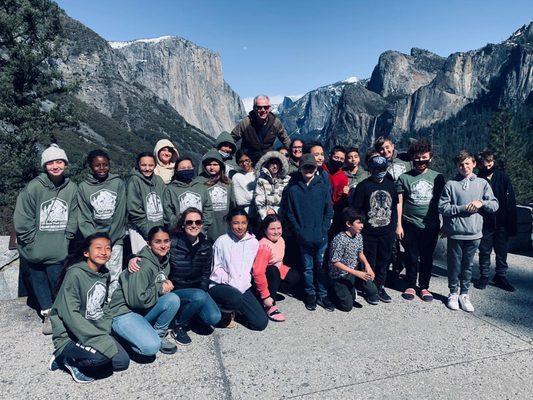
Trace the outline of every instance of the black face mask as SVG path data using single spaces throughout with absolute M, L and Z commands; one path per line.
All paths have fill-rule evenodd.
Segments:
M 339 170 L 344 164 L 344 162 L 342 161 L 335 160 L 331 160 L 328 162 L 328 166 L 331 172 L 335 172 Z
M 486 168 L 481 170 L 483 174 L 483 175 L 487 176 L 492 174 L 494 172 L 495 168 L 494 164 L 491 168 Z
M 180 181 L 186 183 L 190 183 L 194 177 L 194 169 L 187 169 L 185 170 L 180 170 L 175 172 L 175 178 Z
M 422 166 L 426 166 L 426 169 L 429 166 L 430 162 L 430 160 L 414 160 L 412 162 L 415 167 Z

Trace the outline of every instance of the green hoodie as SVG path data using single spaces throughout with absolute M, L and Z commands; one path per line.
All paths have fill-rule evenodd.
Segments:
M 55 300 L 50 315 L 53 333 L 52 338 L 56 356 L 60 354 L 70 341 L 77 341 L 86 346 L 92 347 L 107 357 L 111 358 L 118 352 L 115 340 L 110 336 L 112 319 L 106 302 L 109 277 L 109 273 L 105 267 L 97 273 L 90 269 L 86 261 L 82 261 L 69 267 Z
M 126 191 L 124 182 L 116 174 L 109 174 L 106 180 L 100 182 L 90 173 L 84 181 L 79 184 L 77 200 L 79 207 L 78 220 L 78 224 L 80 232 L 85 238 L 97 232 L 104 232 L 110 235 L 112 243 L 122 244 L 122 240 L 125 235 L 126 211 Z
M 147 245 L 137 255 L 140 259 L 139 263 L 140 267 L 140 271 L 131 274 L 127 269 L 122 272 L 119 278 L 119 285 L 113 294 L 110 304 L 111 315 L 114 317 L 127 313 L 133 310 L 147 310 L 153 307 L 157 303 L 158 299 L 162 294 L 162 284 L 168 277 L 170 271 L 169 256 L 165 256 L 161 262 Z
M 404 161 L 398 158 L 398 154 L 396 150 L 394 150 L 393 155 L 391 160 L 389 160 L 389 165 L 387 169 L 388 172 L 395 182 L 398 180 L 399 176 L 408 171 L 412 170 L 412 162 Z
M 363 180 L 369 177 L 369 173 L 363 169 L 361 165 L 359 165 L 358 168 L 357 172 L 355 174 L 351 173 L 348 169 L 343 169 L 343 170 L 345 174 L 348 178 L 348 185 L 350 189 L 351 190 L 355 189 L 358 183 L 359 183 Z
M 215 142 L 215 147 L 210 150 L 218 153 L 219 146 L 223 143 L 229 143 L 233 148 L 233 152 L 229 158 L 223 158 L 221 154 L 221 159 L 224 163 L 226 168 L 226 173 L 231 180 L 234 174 L 240 170 L 240 168 L 237 163 L 235 159 L 235 155 L 237 147 L 235 141 L 229 132 L 224 131 L 220 133 Z M 199 174 L 203 172 L 203 168 L 201 164 L 198 167 L 198 172 Z
M 146 240 L 149 231 L 152 227 L 164 225 L 162 201 L 165 189 L 165 185 L 162 179 L 154 173 L 150 179 L 141 174 L 135 167 L 132 171 L 127 187 L 127 207 L 128 219 L 130 227 L 135 230 Z
M 181 213 L 186 209 L 193 206 L 203 212 L 204 216 L 204 221 L 203 230 L 205 234 L 212 223 L 213 215 L 213 209 L 210 195 L 209 195 L 207 186 L 195 179 L 189 184 L 174 179 L 167 187 L 165 192 L 163 201 L 165 217 L 165 224 L 168 226 L 173 226 L 179 218 Z
M 14 224 L 17 236 L 18 249 L 21 257 L 32 263 L 51 264 L 62 262 L 68 254 L 68 241 L 73 238 L 77 230 L 77 218 L 78 208 L 76 194 L 78 185 L 66 178 L 60 186 L 55 186 L 46 173 L 42 173 L 27 184 L 17 199 L 14 215 Z
M 222 171 L 225 171 L 225 165 L 222 160 L 222 156 L 216 150 L 212 150 L 203 155 L 201 164 L 204 170 L 196 179 L 196 181 L 206 186 L 208 192 L 211 199 L 213 210 L 213 220 L 207 232 L 207 236 L 213 243 L 220 236 L 227 232 L 227 225 L 225 218 L 230 209 L 235 207 L 235 203 L 233 191 L 231 188 L 231 180 L 229 185 L 219 182 L 211 186 L 207 186 L 207 182 L 209 181 L 209 175 L 205 169 L 205 164 L 210 160 L 215 160 L 221 165 Z

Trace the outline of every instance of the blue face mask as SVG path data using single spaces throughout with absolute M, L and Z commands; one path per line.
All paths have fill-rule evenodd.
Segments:
M 180 181 L 186 183 L 190 183 L 194 177 L 195 171 L 194 173 L 194 169 L 186 169 L 184 170 L 180 170 L 175 172 L 175 178 Z
M 219 154 L 224 158 L 222 159 L 227 159 L 231 157 L 231 153 L 228 153 L 221 150 L 218 150 Z

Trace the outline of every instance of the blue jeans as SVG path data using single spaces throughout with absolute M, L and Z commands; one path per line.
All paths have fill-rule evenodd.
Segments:
M 324 257 L 328 244 L 326 239 L 321 244 L 314 244 L 300 243 L 300 250 L 303 266 L 303 270 L 304 290 L 307 295 L 315 295 L 317 291 L 319 297 L 323 297 L 327 296 L 328 284 L 328 278 L 324 266 Z M 317 290 L 315 292 L 315 277 L 316 275 Z
M 55 296 L 57 292 L 57 287 L 58 279 L 63 268 L 63 263 L 59 263 L 46 265 L 42 264 L 37 264 L 25 261 L 27 266 L 28 266 L 31 285 L 36 298 L 42 311 L 48 310 L 52 307 Z
M 176 317 L 175 322 L 177 326 L 186 326 L 196 314 L 205 325 L 215 325 L 221 320 L 221 313 L 217 305 L 208 293 L 201 289 L 197 288 L 184 288 L 172 291 L 180 297 L 181 305 Z
M 447 259 L 448 285 L 451 293 L 458 293 L 460 288 L 461 294 L 467 294 L 471 283 L 472 271 L 472 266 L 475 253 L 479 246 L 481 239 L 471 240 L 459 240 L 448 238 L 447 243 Z
M 138 353 L 147 356 L 152 356 L 156 354 L 159 349 L 161 344 L 161 340 L 166 334 L 168 327 L 175 316 L 180 306 L 180 299 L 175 293 L 167 293 L 159 298 L 156 304 L 143 316 L 134 312 L 130 312 L 113 318 L 112 328 L 115 333 L 131 344 L 133 350 Z

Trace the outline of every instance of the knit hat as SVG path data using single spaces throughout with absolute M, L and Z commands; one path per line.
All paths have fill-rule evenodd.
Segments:
M 56 160 L 62 160 L 66 162 L 68 165 L 68 159 L 66 154 L 64 150 L 60 148 L 57 144 L 51 144 L 48 148 L 43 151 L 41 158 L 41 165 L 44 169 L 46 163 Z
M 306 166 L 310 166 L 316 168 L 317 166 L 316 160 L 315 159 L 313 155 L 309 154 L 304 154 L 301 159 L 299 165 L 300 168 L 302 168 Z

